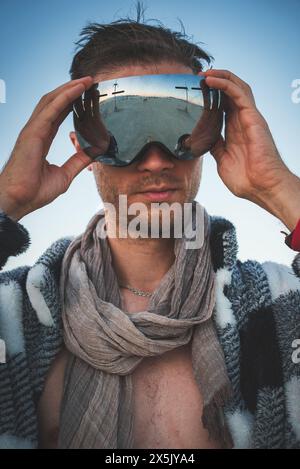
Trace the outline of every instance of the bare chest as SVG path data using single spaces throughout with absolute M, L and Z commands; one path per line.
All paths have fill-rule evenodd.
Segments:
M 132 375 L 133 389 L 133 416 L 134 420 L 133 435 L 133 448 L 184 448 L 220 448 L 219 443 L 210 439 L 201 422 L 203 404 L 201 395 L 193 374 L 190 346 L 186 345 L 173 350 L 157 357 L 145 358 L 135 370 Z M 39 421 L 40 446 L 46 448 L 57 448 L 60 409 L 63 390 L 63 380 L 68 353 L 64 349 L 56 359 L 51 367 L 39 405 L 38 413 Z M 137 298 L 137 304 L 129 297 L 124 308 L 128 313 L 142 311 L 147 305 L 144 298 Z
M 211 440 L 201 421 L 203 403 L 201 395 L 193 374 L 190 353 L 190 347 L 187 345 L 166 353 L 162 356 L 145 358 L 132 374 L 134 402 L 133 406 L 134 426 L 133 432 L 134 440 L 133 448 L 220 448 L 218 442 Z
M 132 374 L 133 390 L 133 411 L 134 425 L 133 430 L 134 448 L 221 448 L 218 442 L 211 440 L 201 421 L 203 406 L 202 396 L 193 374 L 190 343 L 157 357 L 149 357 L 144 359 Z M 147 298 L 133 298 L 131 294 L 123 291 L 123 308 L 129 313 L 145 310 L 148 302 Z

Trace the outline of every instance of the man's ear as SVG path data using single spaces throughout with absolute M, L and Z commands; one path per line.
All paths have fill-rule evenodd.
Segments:
M 70 139 L 76 150 L 76 152 L 82 151 L 79 143 L 75 132 L 73 131 L 71 131 L 69 135 L 70 137 Z M 89 171 L 93 171 L 93 167 L 92 164 L 94 163 L 91 163 L 91 164 L 87 166 L 87 168 Z

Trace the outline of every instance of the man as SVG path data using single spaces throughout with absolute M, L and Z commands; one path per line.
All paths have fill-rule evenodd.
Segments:
M 95 217 L 84 234 L 73 241 L 60 239 L 31 267 L 2 273 L 0 295 L 1 336 L 6 347 L 6 363 L 1 364 L 0 423 L 0 445 L 10 447 L 193 448 L 254 447 L 300 447 L 299 403 L 300 369 L 292 360 L 291 342 L 299 338 L 300 270 L 295 260 L 292 270 L 275 264 L 241 263 L 235 258 L 236 244 L 232 225 L 225 220 L 211 217 L 211 235 L 206 224 L 204 248 L 191 260 L 202 273 L 197 291 L 205 300 L 195 329 L 171 318 L 160 301 L 164 294 L 174 298 L 185 281 L 178 260 L 183 251 L 175 251 L 175 238 L 110 238 L 99 249 L 95 235 L 102 219 Z M 142 157 L 125 167 L 115 167 L 92 161 L 82 150 L 74 132 L 70 136 L 77 152 L 60 167 L 48 164 L 46 157 L 59 126 L 70 111 L 70 104 L 94 83 L 108 79 L 150 74 L 203 74 L 209 86 L 224 91 L 226 98 L 225 140 L 221 137 L 211 150 L 221 179 L 236 196 L 248 199 L 279 218 L 292 232 L 300 217 L 300 179 L 286 167 L 277 150 L 266 122 L 257 109 L 250 87 L 231 72 L 224 70 L 202 71 L 201 60 L 210 60 L 204 51 L 164 29 L 135 23 L 116 23 L 112 25 L 93 25 L 85 29 L 87 43 L 75 56 L 71 70 L 73 79 L 42 98 L 19 136 L 12 154 L 0 175 L 1 239 L 1 262 L 27 248 L 30 240 L 26 231 L 18 222 L 27 214 L 51 202 L 67 190 L 72 180 L 86 167 L 93 171 L 101 199 L 118 207 L 119 194 L 127 195 L 128 203 L 143 202 L 149 207 L 157 192 L 167 191 L 166 201 L 182 204 L 195 200 L 201 179 L 202 159 L 178 160 L 153 144 Z M 172 273 L 178 281 L 174 294 L 168 279 Z M 192 282 L 184 293 L 189 301 L 199 301 L 190 297 Z M 213 269 L 216 283 L 215 304 L 213 300 Z M 64 346 L 62 342 L 61 309 L 63 312 Z M 185 333 L 173 334 L 180 323 Z M 285 330 L 282 326 L 283 312 L 287 312 Z M 211 249 L 212 262 L 204 265 Z M 198 262 L 203 251 L 208 255 Z

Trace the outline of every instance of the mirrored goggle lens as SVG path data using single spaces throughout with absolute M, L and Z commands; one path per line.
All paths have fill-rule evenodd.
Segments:
M 144 154 L 151 145 L 158 145 L 173 156 L 182 159 L 191 159 L 203 155 L 215 144 L 222 130 L 223 116 L 222 96 L 220 92 L 207 86 L 204 77 L 187 74 L 167 74 L 165 75 L 147 75 L 127 77 L 100 82 L 95 84 L 74 102 L 73 111 L 75 131 L 82 149 L 96 161 L 100 161 L 107 164 L 123 166 L 131 163 Z

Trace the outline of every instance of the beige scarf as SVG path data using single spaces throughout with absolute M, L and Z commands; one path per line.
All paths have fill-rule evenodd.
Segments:
M 214 273 L 211 260 L 209 240 L 209 217 L 204 210 L 204 245 L 198 249 L 186 249 L 185 237 L 175 239 L 175 261 L 150 298 L 148 310 L 129 315 L 121 309 L 121 297 L 108 242 L 101 234 L 106 227 L 103 209 L 90 220 L 85 232 L 70 244 L 64 256 L 60 284 L 63 309 L 64 339 L 67 349 L 71 352 L 65 376 L 64 394 L 62 403 L 59 442 L 59 448 L 133 448 L 133 418 L 132 412 L 133 394 L 131 373 L 140 364 L 144 357 L 159 355 L 192 341 L 192 362 L 195 378 L 204 399 L 203 423 L 213 437 L 222 441 L 225 448 L 230 444 L 230 438 L 224 424 L 221 410 L 230 395 L 230 387 L 224 363 L 224 358 L 211 318 L 215 302 L 215 292 Z M 193 227 L 196 218 L 193 214 Z

